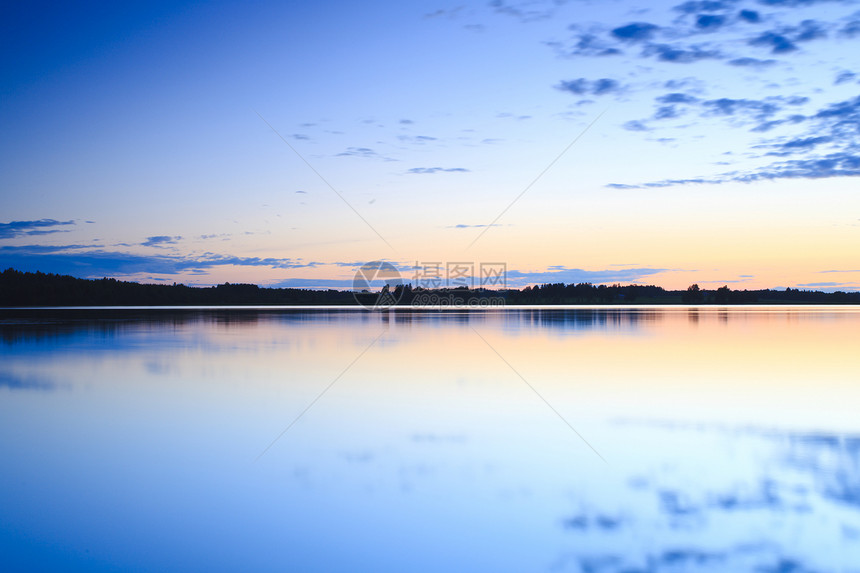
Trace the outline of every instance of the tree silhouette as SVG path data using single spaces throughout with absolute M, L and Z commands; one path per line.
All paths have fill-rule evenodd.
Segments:
M 682 296 L 681 299 L 683 303 L 694 304 L 698 304 L 704 302 L 704 293 L 699 288 L 698 284 L 693 284 L 689 286 Z

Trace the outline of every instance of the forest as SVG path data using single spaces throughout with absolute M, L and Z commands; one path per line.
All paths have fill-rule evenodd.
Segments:
M 96 279 L 82 279 L 64 275 L 23 272 L 11 268 L 0 272 L 0 307 L 40 306 L 206 306 L 229 305 L 374 305 L 380 293 L 366 292 L 358 293 L 348 290 L 320 290 L 289 288 L 267 288 L 252 284 L 221 284 L 209 287 L 194 287 L 181 284 L 145 284 L 108 278 Z M 450 305 L 487 300 L 512 305 L 656 304 L 860 304 L 860 292 L 826 292 L 788 288 L 784 289 L 734 290 L 725 285 L 715 289 L 704 289 L 695 284 L 684 290 L 668 290 L 654 285 L 596 285 L 589 283 L 570 284 L 554 283 L 514 289 L 495 290 L 466 288 L 436 289 L 413 288 L 410 284 L 400 285 L 391 290 L 388 299 L 402 305 L 434 304 L 440 302 Z

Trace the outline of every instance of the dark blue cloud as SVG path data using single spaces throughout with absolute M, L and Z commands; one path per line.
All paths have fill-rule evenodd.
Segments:
M 722 57 L 718 50 L 708 49 L 698 46 L 681 46 L 665 44 L 648 44 L 642 51 L 642 56 L 656 56 L 659 61 L 674 63 L 693 63 L 701 60 L 710 59 L 718 59 Z
M 796 286 L 803 287 L 807 287 L 811 288 L 820 287 L 837 287 L 854 284 L 852 283 L 828 282 L 813 282 L 811 283 L 800 283 Z
M 629 268 L 598 270 L 592 271 L 558 266 L 544 272 L 525 272 L 514 270 L 507 270 L 508 286 L 514 287 L 532 284 L 567 283 L 587 283 L 597 284 L 621 282 L 622 283 L 636 282 L 648 277 L 671 269 L 647 268 Z
M 167 245 L 172 245 L 176 243 L 183 238 L 180 236 L 173 237 L 169 236 L 152 236 L 147 238 L 145 242 L 141 243 L 142 246 L 155 247 L 159 247 Z
M 766 32 L 747 41 L 750 45 L 770 48 L 772 53 L 777 54 L 782 54 L 797 50 L 797 46 L 785 36 L 774 32 Z
M 667 119 L 671 119 L 676 118 L 683 115 L 684 111 L 680 109 L 675 105 L 666 105 L 658 107 L 654 114 L 653 118 L 658 120 Z
M 727 23 L 727 19 L 724 15 L 702 14 L 696 18 L 696 27 L 701 30 L 711 31 L 719 29 Z
M 852 20 L 847 23 L 840 29 L 839 34 L 851 38 L 853 38 L 860 35 L 860 20 Z
M 797 43 L 810 41 L 827 37 L 827 26 L 815 20 L 808 19 L 795 26 L 789 26 L 767 31 L 747 41 L 750 45 L 770 48 L 772 53 L 777 54 L 789 53 L 798 49 Z
M 787 105 L 798 106 L 808 102 L 808 98 L 795 96 L 793 97 L 772 97 L 761 100 L 722 98 L 702 102 L 704 116 L 715 115 L 733 116 L 742 114 L 748 115 L 759 121 L 764 121 L 780 111 Z
M 687 112 L 678 106 L 691 105 L 699 102 L 699 98 L 690 95 L 674 92 L 653 98 L 660 104 L 654 114 L 653 119 L 673 119 Z
M 853 0 L 757 0 L 759 4 L 778 7 L 803 7 L 821 3 L 846 2 L 850 2 Z
M 579 95 L 604 95 L 609 93 L 621 91 L 623 88 L 618 81 L 608 78 L 603 78 L 596 80 L 588 80 L 584 78 L 578 78 L 578 79 L 559 82 L 557 89 Z
M 42 219 L 38 220 L 14 221 L 7 223 L 0 223 L 0 239 L 5 239 L 23 236 L 42 235 L 56 233 L 66 231 L 61 229 L 53 229 L 53 227 L 75 225 L 74 220 L 64 221 L 60 221 L 52 219 Z
M 618 55 L 623 52 L 619 49 L 614 47 L 604 39 L 593 33 L 587 32 L 576 34 L 574 44 L 569 48 L 564 48 L 562 44 L 552 42 L 548 43 L 557 50 L 561 55 L 568 56 L 605 56 Z
M 713 12 L 731 10 L 736 3 L 736 0 L 689 0 L 672 8 L 673 10 L 688 14 L 693 14 L 703 12 Z
M 784 152 L 807 151 L 812 149 L 819 145 L 832 142 L 832 138 L 828 136 L 820 136 L 816 137 L 796 138 L 783 143 L 775 145 Z
M 265 285 L 271 288 L 287 288 L 322 289 L 350 290 L 354 288 L 354 284 L 353 279 L 320 279 L 298 278 L 290 278 L 273 284 Z
M 655 98 L 659 103 L 668 104 L 692 104 L 697 102 L 700 100 L 693 96 L 686 94 L 674 92 L 676 93 L 671 93 Z
M 761 17 L 759 12 L 752 10 L 745 9 L 740 11 L 738 15 L 740 19 L 746 22 L 751 23 L 757 23 L 761 21 Z
M 653 24 L 641 22 L 634 22 L 611 30 L 611 35 L 618 40 L 630 42 L 642 42 L 650 40 L 655 34 L 659 30 L 659 26 Z
M 337 154 L 337 156 L 354 156 L 370 158 L 375 158 L 380 157 L 378 153 L 371 148 L 361 147 L 348 147 L 346 151 Z
M 589 529 L 614 530 L 621 526 L 625 520 L 621 517 L 615 517 L 607 515 L 598 514 L 593 516 L 583 515 L 578 515 L 564 520 L 563 525 L 565 529 L 570 529 L 584 531 Z
M 408 174 L 433 174 L 443 172 L 449 173 L 452 172 L 468 172 L 471 170 L 464 168 L 454 168 L 432 167 L 415 167 L 417 168 L 412 168 L 407 171 Z
M 504 0 L 491 0 L 490 5 L 498 13 L 511 16 L 525 23 L 533 22 L 547 19 L 553 16 L 556 6 L 561 2 L 543 3 L 538 3 L 526 1 L 509 3 Z
M 618 189 L 635 189 L 658 188 L 692 184 L 707 184 L 711 185 L 732 182 L 742 182 L 746 183 L 784 179 L 818 179 L 840 177 L 860 177 L 860 154 L 854 154 L 847 152 L 836 152 L 827 155 L 806 159 L 796 159 L 774 163 L 758 170 L 749 172 L 731 172 L 709 177 L 704 177 L 684 179 L 671 179 L 641 184 L 610 184 L 606 187 Z
M 840 126 L 843 122 L 850 127 L 856 129 L 860 129 L 860 96 L 852 99 L 830 105 L 826 108 L 816 113 L 814 117 L 818 119 L 836 120 Z
M 790 124 L 797 124 L 807 120 L 806 116 L 799 114 L 793 114 L 781 119 L 764 121 L 752 129 L 753 132 L 767 132 L 781 125 Z
M 743 57 L 730 60 L 727 64 L 742 67 L 751 67 L 762 68 L 771 66 L 776 64 L 776 60 L 769 59 L 765 60 L 749 57 Z
M 18 270 L 31 272 L 40 271 L 89 278 L 146 273 L 153 274 L 176 274 L 184 272 L 202 272 L 213 267 L 225 265 L 270 267 L 283 269 L 313 267 L 319 263 L 305 263 L 295 259 L 244 257 L 206 253 L 197 257 L 158 255 L 144 255 L 129 253 L 105 251 L 93 246 L 75 245 L 47 246 L 43 245 L 0 246 L 0 268 L 14 268 Z
M 439 140 L 435 137 L 422 135 L 413 136 L 409 135 L 399 135 L 398 139 L 405 142 L 417 144 L 424 144 Z
M 857 78 L 857 73 L 850 71 L 841 71 L 836 77 L 834 81 L 834 85 L 838 85 L 852 81 Z
M 826 26 L 818 21 L 809 19 L 801 22 L 800 25 L 792 29 L 794 35 L 793 39 L 798 42 L 803 42 L 826 38 L 827 36 Z
M 650 131 L 650 128 L 643 122 L 639 120 L 632 120 L 623 124 L 623 128 L 629 131 Z

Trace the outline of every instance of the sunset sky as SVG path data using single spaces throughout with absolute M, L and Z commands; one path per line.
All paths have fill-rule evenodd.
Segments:
M 0 10 L 0 267 L 129 280 L 207 285 L 230 281 L 272 286 L 349 287 L 358 265 L 376 259 L 389 260 L 408 278 L 415 263 L 505 262 L 509 287 L 548 282 L 639 283 L 669 287 L 800 288 L 860 290 L 860 2 L 832 0 L 710 0 L 629 2 L 625 0 L 370 1 L 364 2 L 146 2 L 6 3 Z

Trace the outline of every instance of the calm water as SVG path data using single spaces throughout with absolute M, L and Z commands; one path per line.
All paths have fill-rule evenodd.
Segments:
M 275 571 L 588 571 L 860 571 L 860 312 L 837 308 L 695 310 L 677 309 L 511 310 L 467 313 L 322 311 L 0 311 L 0 570 Z

